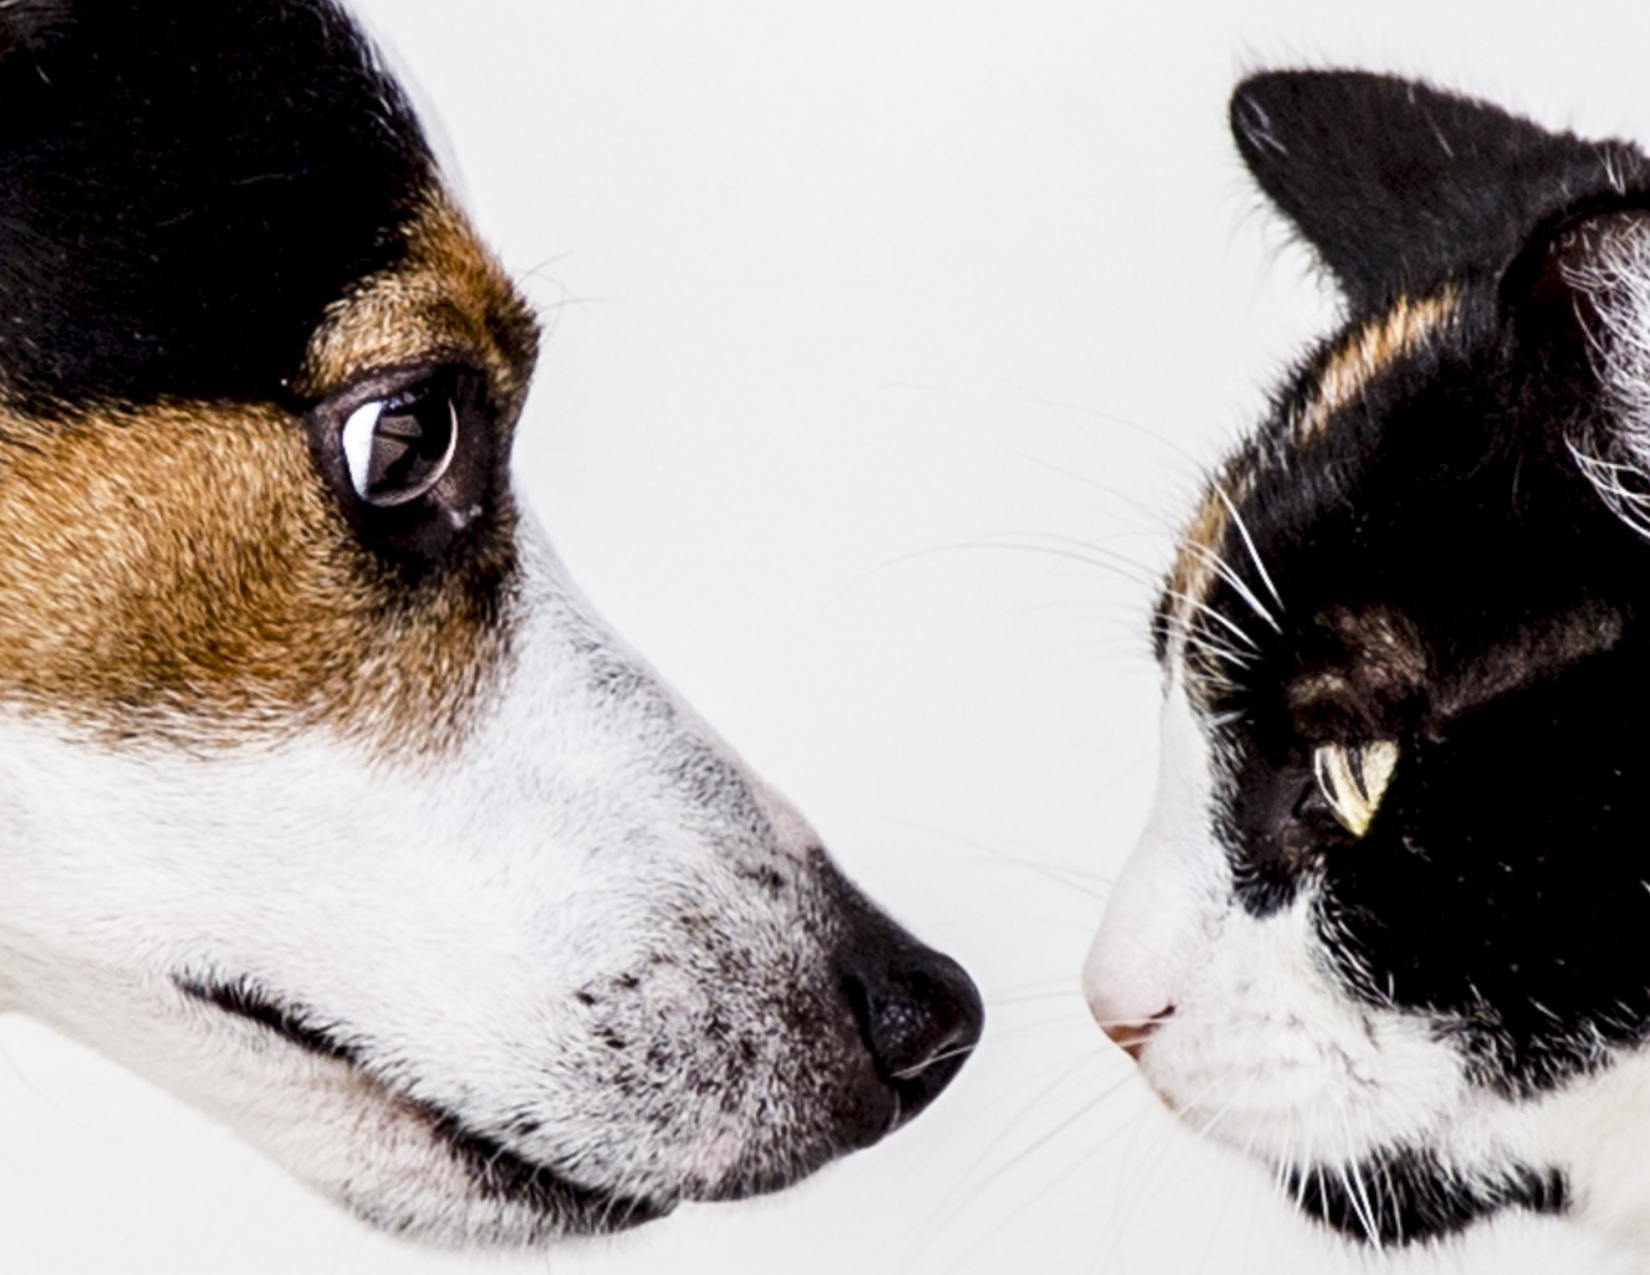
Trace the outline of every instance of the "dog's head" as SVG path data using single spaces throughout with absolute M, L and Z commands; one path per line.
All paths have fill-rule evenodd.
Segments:
M 592 614 L 510 489 L 509 444 L 536 356 L 534 319 L 445 192 L 413 116 L 357 32 L 326 0 L 18 0 L 0 7 L 0 942 L 0 1006 L 40 1016 L 151 1075 L 245 1132 L 300 1175 L 384 1226 L 446 1241 L 525 1242 L 646 1219 L 682 1198 L 724 1198 L 776 1187 L 890 1130 L 937 1094 L 979 1034 L 979 999 L 956 964 L 916 944 L 836 875 L 807 826 Z

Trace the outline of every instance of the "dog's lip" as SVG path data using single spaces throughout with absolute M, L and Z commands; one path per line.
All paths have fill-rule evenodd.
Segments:
M 677 1198 L 629 1196 L 578 1183 L 551 1166 L 529 1160 L 488 1135 L 467 1127 L 456 1114 L 393 1090 L 363 1066 L 359 1049 L 311 1021 L 303 1011 L 285 1003 L 249 978 L 222 979 L 194 974 L 174 974 L 172 983 L 187 997 L 256 1023 L 305 1052 L 343 1063 L 384 1093 L 385 1099 L 418 1114 L 433 1136 L 461 1161 L 478 1191 L 503 1203 L 521 1206 L 554 1221 L 556 1229 L 572 1234 L 615 1232 L 665 1216 L 677 1206 Z

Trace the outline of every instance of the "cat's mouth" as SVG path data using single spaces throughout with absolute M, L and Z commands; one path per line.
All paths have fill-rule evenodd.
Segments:
M 1101 1024 L 1103 1032 L 1137 1064 L 1141 1062 L 1148 1042 L 1168 1019 L 1174 1015 L 1176 1009 L 1171 1005 L 1146 1020 L 1107 1021 Z

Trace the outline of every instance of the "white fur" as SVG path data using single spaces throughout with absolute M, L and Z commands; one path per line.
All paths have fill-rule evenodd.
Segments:
M 813 1091 L 839 1063 L 831 1044 L 784 1022 L 783 999 L 823 976 L 820 858 L 809 828 L 589 613 L 540 534 L 527 526 L 514 666 L 459 753 L 422 763 L 388 764 L 328 737 L 196 754 L 153 744 L 115 749 L 37 718 L 0 720 L 0 1008 L 34 1014 L 158 1080 L 237 1127 L 304 1178 L 383 1224 L 443 1240 L 538 1238 L 545 1220 L 483 1197 L 430 1127 L 432 1106 L 595 1189 L 662 1198 L 716 1194 L 741 1164 L 785 1165 L 791 1144 L 819 1137 Z M 361 1068 L 306 1052 L 264 1028 L 182 995 L 178 976 L 252 978 L 363 1055 Z M 747 874 L 771 869 L 776 889 L 756 890 Z
M 1172 687 L 1163 714 L 1163 747 L 1160 754 L 1157 801 L 1141 840 L 1113 889 L 1107 917 L 1118 919 L 1097 933 L 1086 964 L 1084 982 L 1093 1015 L 1102 1024 L 1145 1024 L 1174 1003 L 1178 992 L 1208 957 L 1231 905 L 1231 878 L 1224 856 L 1209 853 L 1208 831 L 1212 808 L 1208 746 L 1185 693 Z
M 1638 1053 L 1540 1099 L 1507 1100 L 1468 1083 L 1459 1057 L 1420 1015 L 1365 1006 L 1337 985 L 1310 920 L 1311 886 L 1288 909 L 1260 920 L 1247 913 L 1233 898 L 1227 856 L 1211 829 L 1209 814 L 1220 779 L 1219 765 L 1179 677 L 1172 679 L 1165 708 L 1158 806 L 1115 891 L 1085 969 L 1085 991 L 1100 1022 L 1143 1022 L 1173 1006 L 1140 1053 L 1143 1076 L 1191 1126 L 1284 1168 L 1294 1165 L 1350 1166 L 1394 1144 L 1427 1149 L 1462 1176 L 1487 1175 L 1515 1163 L 1562 1169 L 1571 1187 L 1575 1213 L 1643 1260 L 1650 1259 L 1650 1164 L 1642 1150 L 1650 1134 L 1650 1057 Z

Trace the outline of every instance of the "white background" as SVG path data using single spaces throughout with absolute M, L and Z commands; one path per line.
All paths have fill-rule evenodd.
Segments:
M 545 314 L 550 334 L 518 452 L 518 476 L 587 592 L 744 753 L 805 809 L 849 872 L 911 927 L 970 966 L 990 1006 L 988 1040 L 952 1090 L 913 1127 L 785 1195 L 741 1205 L 692 1208 L 632 1236 L 501 1261 L 425 1254 L 366 1232 L 185 1107 L 25 1022 L 0 1024 L 0 1272 L 328 1273 L 949 1272 L 1352 1272 L 1372 1269 L 1290 1216 L 1256 1171 L 1175 1126 L 1086 1019 L 1075 976 L 1105 892 L 1145 812 L 1154 767 L 1154 676 L 1144 653 L 1149 584 L 1204 464 L 1260 409 L 1269 380 L 1333 314 L 1301 255 L 1247 187 L 1225 132 L 1225 95 L 1243 69 L 1304 60 L 1420 72 L 1584 131 L 1650 137 L 1650 8 L 1640 5 L 1204 3 L 675 0 L 373 0 L 360 6 L 438 124 L 477 223 Z M 1397 1269 L 1502 1273 L 1604 1270 L 1562 1225 L 1514 1222 Z

